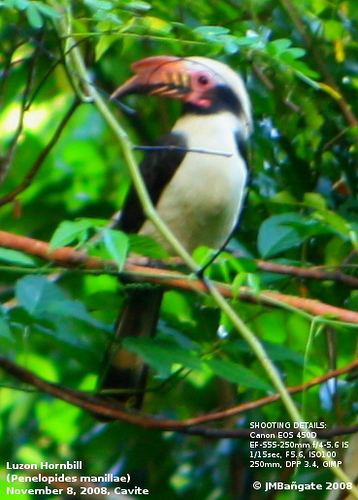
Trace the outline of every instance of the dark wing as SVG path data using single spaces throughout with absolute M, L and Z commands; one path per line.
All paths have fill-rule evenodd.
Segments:
M 249 159 L 248 142 L 247 140 L 243 138 L 241 134 L 237 131 L 235 134 L 235 140 L 237 148 L 238 153 L 239 153 L 245 162 L 247 168 L 249 171 Z
M 168 149 L 154 150 L 147 153 L 140 166 L 140 170 L 152 202 L 155 206 L 159 198 L 165 187 L 171 180 L 176 170 L 183 160 L 185 156 L 186 141 L 181 134 L 171 133 L 162 138 L 157 145 L 162 147 L 167 145 Z M 145 216 L 140 202 L 133 186 L 128 195 L 124 205 L 119 220 L 114 227 L 129 233 L 134 233 L 139 231 L 145 220 Z

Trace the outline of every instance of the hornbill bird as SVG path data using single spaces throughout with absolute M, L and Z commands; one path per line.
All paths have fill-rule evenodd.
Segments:
M 226 243 L 237 223 L 243 202 L 248 175 L 245 150 L 252 127 L 250 101 L 241 77 L 225 64 L 205 57 L 195 57 L 153 56 L 136 62 L 131 66 L 135 74 L 112 94 L 112 99 L 134 93 L 168 97 L 181 100 L 184 104 L 182 115 L 174 125 L 170 133 L 159 141 L 159 145 L 166 146 L 148 152 L 140 167 L 141 173 L 151 199 L 159 215 L 189 253 L 201 244 L 218 250 Z M 140 358 L 120 346 L 124 338 L 130 336 L 151 336 L 155 333 L 163 291 L 138 289 L 130 291 L 117 323 L 115 337 L 106 353 L 107 365 L 102 376 L 101 389 L 113 399 L 137 408 L 141 405 L 148 370 Z M 136 192 L 132 187 L 115 227 L 123 231 L 150 236 L 172 253 L 172 249 L 150 221 L 146 219 Z M 214 151 L 225 153 L 221 155 L 211 153 Z

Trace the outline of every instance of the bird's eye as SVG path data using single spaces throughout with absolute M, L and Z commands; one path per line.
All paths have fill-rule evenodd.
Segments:
M 210 80 L 208 76 L 204 74 L 202 74 L 198 76 L 197 81 L 198 82 L 200 86 L 207 86 L 210 82 Z

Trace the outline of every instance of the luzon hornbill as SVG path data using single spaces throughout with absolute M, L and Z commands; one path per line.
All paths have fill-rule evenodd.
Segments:
M 205 57 L 192 57 L 157 56 L 146 58 L 132 64 L 134 75 L 113 93 L 113 99 L 134 93 L 168 97 L 181 100 L 184 104 L 182 116 L 177 120 L 170 133 L 159 141 L 159 145 L 171 147 L 149 151 L 139 167 L 151 199 L 159 215 L 189 253 L 197 247 L 203 245 L 219 250 L 225 243 L 235 227 L 242 207 L 248 175 L 245 150 L 252 126 L 250 103 L 248 95 L 241 77 L 225 64 Z M 134 290 L 129 292 L 125 304 L 117 322 L 115 336 L 106 354 L 106 366 L 100 383 L 103 394 L 110 394 L 113 399 L 137 408 L 141 405 L 148 370 L 140 358 L 120 346 L 124 338 L 150 336 L 155 334 L 163 291 Z M 172 253 L 172 249 L 150 221 L 146 220 L 136 192 L 132 189 L 127 198 L 116 227 L 122 231 L 150 236 Z M 211 154 L 210 150 L 221 152 L 226 155 Z

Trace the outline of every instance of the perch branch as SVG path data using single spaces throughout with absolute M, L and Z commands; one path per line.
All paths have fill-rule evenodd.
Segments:
M 191 428 L 194 433 L 198 432 L 198 425 L 232 417 L 280 400 L 280 394 L 277 393 L 257 400 L 235 406 L 224 410 L 182 420 L 178 420 L 146 415 L 138 412 L 130 412 L 102 397 L 92 395 L 85 392 L 67 388 L 60 385 L 48 382 L 24 368 L 0 355 L 0 366 L 9 374 L 19 380 L 55 397 L 95 414 L 112 419 L 124 421 L 141 427 L 186 432 Z M 348 365 L 312 379 L 303 384 L 286 388 L 291 395 L 300 392 L 354 370 L 358 365 L 358 360 Z M 333 430 L 318 430 L 319 437 L 325 437 L 325 433 L 333 432 Z M 248 431 L 243 428 L 237 431 Z M 350 432 L 345 428 L 344 433 Z M 236 429 L 229 431 L 235 433 Z M 356 425 L 353 432 L 357 431 Z
M 143 264 L 143 259 L 139 259 L 129 258 L 122 273 L 118 273 L 118 268 L 116 263 L 96 257 L 89 257 L 85 253 L 69 247 L 64 247 L 52 250 L 48 243 L 31 238 L 17 235 L 0 230 L 0 247 L 8 248 L 21 251 L 67 268 L 78 268 L 118 275 L 132 281 L 144 281 L 170 288 L 182 289 L 200 293 L 207 293 L 207 286 L 199 280 L 187 276 L 183 273 L 148 266 Z M 272 306 L 286 305 L 303 311 L 311 315 L 334 318 L 349 323 L 358 324 L 358 313 L 350 310 L 333 306 L 316 300 L 283 294 L 275 291 L 262 291 L 258 294 L 254 293 L 247 287 L 241 287 L 238 293 L 233 293 L 232 288 L 228 285 L 216 283 L 217 288 L 225 298 L 239 298 L 240 300 Z

